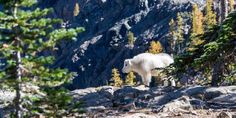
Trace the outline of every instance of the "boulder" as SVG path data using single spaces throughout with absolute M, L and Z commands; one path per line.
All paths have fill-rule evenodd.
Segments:
M 217 117 L 218 118 L 232 118 L 232 114 L 228 112 L 222 111 L 222 113 L 221 111 Z
M 79 101 L 81 101 L 84 108 L 85 107 L 98 107 L 96 106 L 112 107 L 113 105 L 112 101 L 113 95 L 113 89 L 114 89 L 113 87 L 105 86 L 106 87 L 98 88 L 91 88 L 80 90 L 76 90 L 71 92 L 71 94 L 74 98 L 74 100 Z
M 123 105 L 127 105 L 133 103 L 138 96 L 141 92 L 141 91 L 135 88 L 129 87 L 131 86 L 127 86 L 114 92 L 114 98 L 113 100 L 114 106 L 118 106 L 116 107 Z
M 190 105 L 190 100 L 188 96 L 183 96 L 175 100 L 171 101 L 171 102 L 164 105 L 163 112 L 186 112 L 192 110 L 193 110 L 193 108 L 191 104 Z
M 94 107 L 87 107 L 85 111 L 88 112 L 104 112 L 106 109 L 106 107 L 102 106 L 98 106 Z

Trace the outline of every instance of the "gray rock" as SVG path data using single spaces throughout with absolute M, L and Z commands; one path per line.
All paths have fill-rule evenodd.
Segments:
M 208 100 L 218 97 L 222 95 L 225 95 L 230 93 L 234 93 L 232 97 L 235 96 L 236 90 L 236 86 L 231 86 L 229 87 L 220 87 L 220 88 L 218 87 L 214 87 L 206 89 L 204 92 L 205 99 L 209 99 Z
M 86 108 L 86 112 L 102 112 L 106 110 L 106 107 L 102 106 L 98 106 L 94 107 L 88 107 Z
M 75 99 L 77 101 L 81 101 L 83 103 L 83 107 L 94 107 L 98 106 L 111 107 L 113 106 L 112 100 L 113 96 L 112 93 L 113 95 L 113 88 L 108 86 L 104 86 L 106 87 L 98 88 L 92 88 L 77 90 L 71 92 L 71 94 Z
M 232 114 L 231 113 L 222 111 L 217 117 L 218 118 L 232 118 Z
M 194 99 L 194 98 L 190 100 L 190 104 L 194 107 L 192 108 L 199 109 L 203 109 L 206 105 L 205 101 L 198 99 Z
M 138 109 L 144 109 L 148 108 L 152 109 L 157 112 L 161 110 L 172 112 L 177 111 L 185 112 L 186 113 L 190 111 L 194 108 L 195 109 L 210 108 L 224 109 L 222 108 L 234 109 L 236 108 L 235 97 L 235 86 L 220 87 L 216 88 L 212 87 L 203 87 L 199 86 L 185 87 L 177 89 L 173 87 L 158 87 L 150 88 L 143 86 L 139 86 L 135 87 L 125 86 L 121 88 L 114 87 L 110 86 L 103 86 L 105 87 L 92 88 L 76 90 L 71 92 L 75 100 L 84 102 L 84 108 L 93 107 L 97 108 L 101 106 L 109 109 L 114 108 L 118 110 L 124 111 L 128 111 Z M 203 95 L 210 93 L 218 92 L 222 91 L 220 96 L 214 96 L 210 99 L 205 99 Z
M 158 115 L 156 114 L 151 114 L 139 113 L 136 113 L 132 114 L 124 114 L 121 116 L 115 117 L 118 118 L 158 118 Z M 114 118 L 114 117 L 113 116 L 113 118 Z
M 219 97 L 213 98 L 212 102 L 213 101 L 214 102 L 225 103 L 229 103 L 236 104 L 236 93 L 230 93 L 232 94 L 220 95 Z
M 190 103 L 189 97 L 187 96 L 182 96 L 182 97 L 171 102 L 166 104 L 165 106 L 164 104 L 163 112 L 178 112 L 189 111 L 193 109 L 191 104 Z
M 172 112 L 175 115 L 184 115 L 180 117 L 190 117 L 183 114 L 192 114 L 194 115 L 199 114 L 193 111 L 193 109 L 199 109 L 204 110 L 201 108 L 208 109 L 218 109 L 221 111 L 228 110 L 232 110 L 236 109 L 236 103 L 235 96 L 236 86 L 214 87 L 206 87 L 196 86 L 179 88 L 169 87 L 156 87 L 152 88 L 146 87 L 141 85 L 136 87 L 125 86 L 120 88 L 120 87 L 105 86 L 94 88 L 80 89 L 69 92 L 72 97 L 73 97 L 74 101 L 80 101 L 83 103 L 81 107 L 87 111 L 84 116 L 93 117 L 115 117 L 121 114 L 126 117 L 131 116 L 139 116 L 136 112 L 145 114 L 150 117 L 155 116 L 166 117 L 170 117 Z M 4 104 L 0 101 L 0 114 L 10 113 L 10 111 L 6 112 Z M 204 99 L 204 95 L 209 93 L 210 94 L 215 93 L 213 92 L 220 93 L 220 95 L 217 94 L 209 99 Z M 7 94 L 1 94 L 1 98 L 8 98 Z M 227 116 L 227 113 L 222 113 L 218 116 Z M 140 112 L 137 110 L 146 110 L 150 110 L 147 112 Z M 202 97 L 197 97 L 198 95 L 202 95 Z M 137 115 L 130 115 L 129 113 L 135 114 Z M 235 115 L 230 113 L 232 116 Z
M 122 88 L 124 89 L 120 89 L 114 92 L 114 96 L 113 103 L 114 101 L 114 106 L 115 106 L 119 107 L 118 106 L 130 104 L 134 102 L 136 98 L 136 97 L 142 92 L 137 89 L 127 86 L 127 87 Z

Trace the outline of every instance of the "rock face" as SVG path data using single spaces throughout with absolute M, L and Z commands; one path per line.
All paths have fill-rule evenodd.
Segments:
M 56 10 L 51 17 L 56 17 L 63 18 L 67 27 L 83 26 L 87 30 L 79 36 L 77 41 L 71 43 L 65 42 L 59 47 L 59 51 L 56 53 L 57 57 L 57 61 L 55 65 L 60 67 L 67 68 L 72 71 L 78 72 L 78 76 L 74 81 L 71 87 L 72 89 L 89 87 L 92 86 L 106 85 L 110 79 L 112 67 L 121 70 L 124 59 L 133 57 L 133 56 L 146 51 L 149 45 L 150 40 L 160 40 L 167 53 L 168 51 L 168 45 L 166 40 L 166 36 L 168 32 L 168 24 L 171 18 L 176 18 L 176 12 L 187 12 L 191 11 L 191 4 L 195 2 L 202 6 L 205 0 L 60 0 L 56 1 L 52 0 L 41 0 L 41 6 L 52 7 Z M 132 31 L 136 39 L 133 50 L 129 48 L 127 38 L 127 31 Z M 80 7 L 80 14 L 74 18 L 73 13 L 74 7 L 77 2 Z M 185 24 L 185 33 L 187 36 L 190 28 L 189 24 Z M 189 23 L 189 19 L 186 17 L 184 22 Z
M 80 102 L 83 104 L 78 108 L 85 110 L 85 114 L 79 114 L 77 113 L 69 115 L 76 117 L 107 118 L 141 118 L 139 117 L 148 118 L 162 118 L 166 117 L 189 118 L 195 117 L 204 118 L 208 117 L 213 118 L 219 117 L 220 118 L 236 117 L 236 86 L 212 87 L 207 87 L 197 86 L 177 88 L 169 87 L 156 87 L 150 88 L 142 85 L 134 87 L 126 86 L 122 87 L 104 86 L 93 88 L 79 89 L 69 92 L 73 99 L 72 103 Z M 6 107 L 6 103 L 13 100 L 13 97 L 8 95 L 15 94 L 11 92 L 3 92 L 6 93 L 2 95 L 0 91 L 0 118 L 4 117 L 13 110 Z
M 211 88 L 199 86 L 179 88 L 167 87 L 162 87 L 148 88 L 143 86 L 133 87 L 127 86 L 120 88 L 109 86 L 103 86 L 105 87 L 93 88 L 81 89 L 72 91 L 71 94 L 75 101 L 82 101 L 83 105 L 82 106 L 87 112 L 83 115 L 91 117 L 142 117 L 146 118 L 153 117 L 172 117 L 176 116 L 183 117 L 217 117 L 217 115 L 221 118 L 226 115 L 235 115 L 236 103 L 235 101 L 236 97 L 236 86 L 230 86 L 214 88 Z M 227 112 L 221 112 L 226 110 L 227 108 Z M 209 97 L 210 94 L 213 97 Z

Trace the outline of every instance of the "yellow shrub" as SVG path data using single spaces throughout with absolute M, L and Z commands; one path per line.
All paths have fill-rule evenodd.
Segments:
M 128 85 L 132 86 L 136 84 L 135 79 L 136 77 L 133 72 L 129 72 L 127 76 L 126 77 L 125 83 Z
M 114 68 L 113 70 L 112 68 L 112 79 L 114 82 L 114 86 L 119 87 L 121 87 L 123 83 L 122 78 L 121 80 L 120 75 L 118 69 Z
M 152 41 L 150 44 L 148 52 L 150 53 L 157 54 L 162 52 L 163 50 L 161 43 L 158 41 Z

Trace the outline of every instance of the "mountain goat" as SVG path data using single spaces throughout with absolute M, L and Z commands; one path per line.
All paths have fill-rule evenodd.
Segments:
M 142 83 L 143 81 L 144 85 L 149 86 L 149 85 L 151 81 L 152 76 L 154 76 L 152 72 L 153 69 L 160 68 L 164 68 L 168 66 L 174 62 L 173 58 L 169 55 L 165 53 L 154 54 L 148 53 L 143 53 L 136 56 L 135 56 L 131 59 L 127 59 L 124 61 L 124 65 L 122 71 L 124 73 L 129 73 L 131 71 L 138 73 L 142 78 Z

